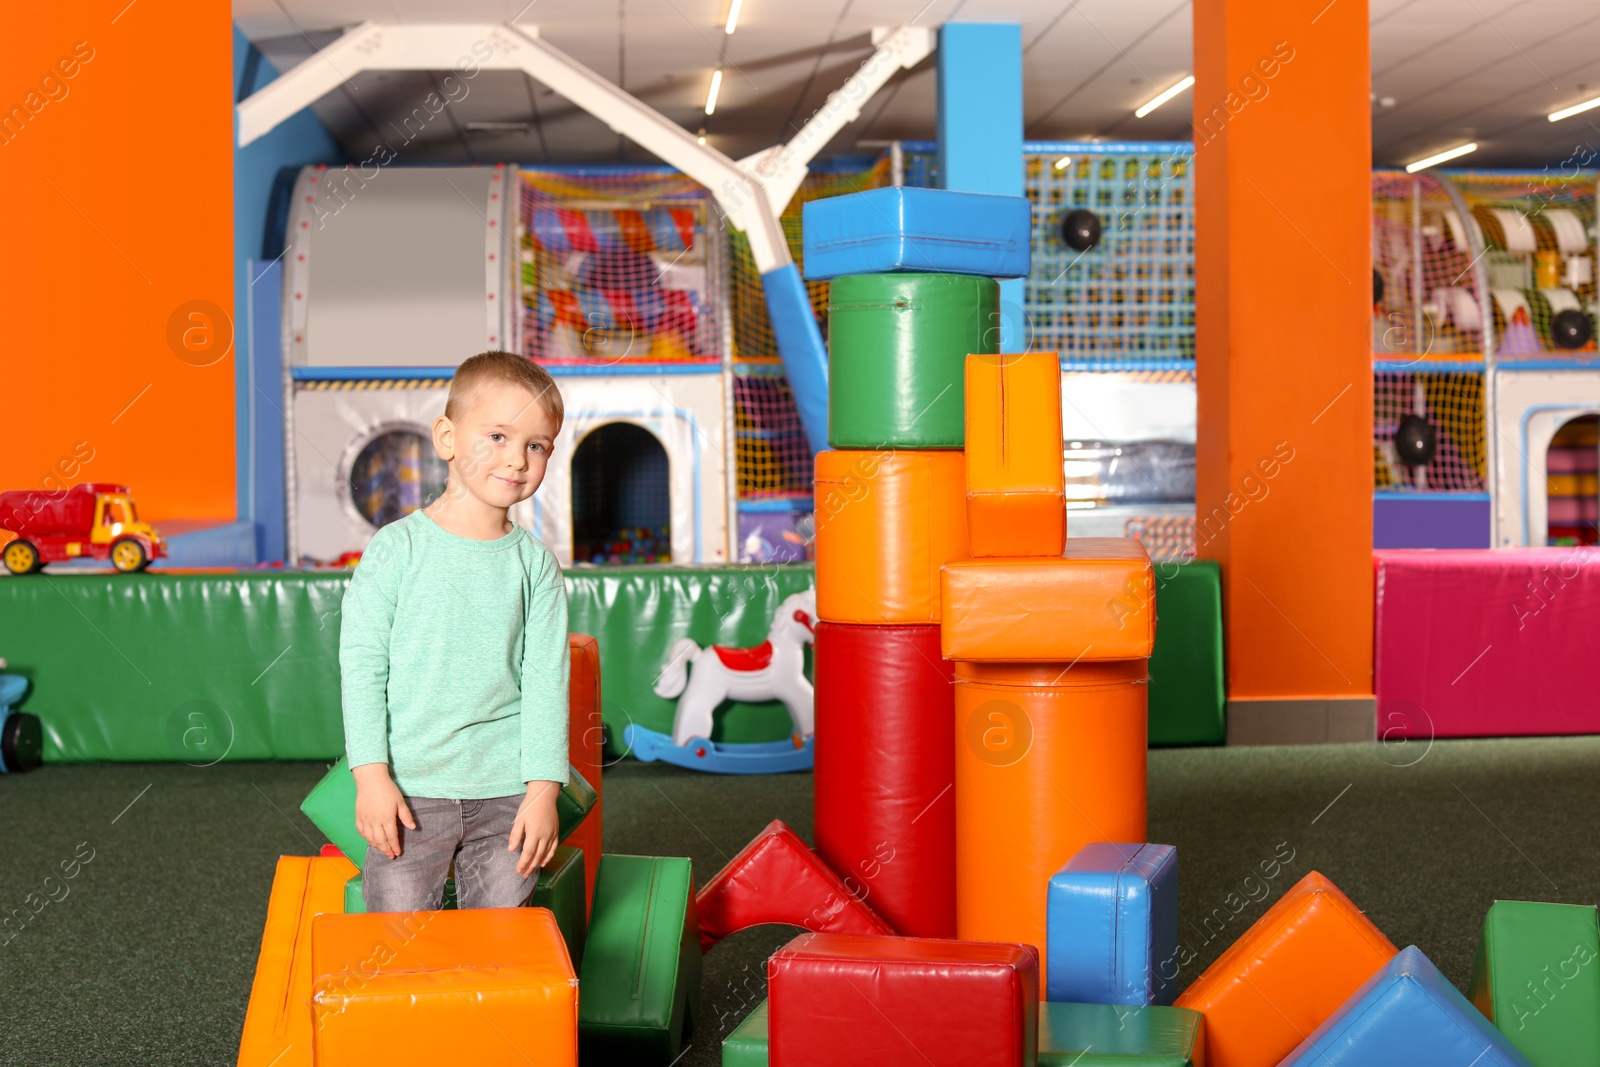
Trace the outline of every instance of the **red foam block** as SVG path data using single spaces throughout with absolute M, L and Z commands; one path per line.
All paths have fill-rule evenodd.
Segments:
M 322 845 L 319 854 L 322 858 L 345 858 L 343 853 L 336 845 L 329 843 Z
M 704 886 L 695 899 L 703 953 L 723 938 L 744 929 L 767 923 L 787 924 L 825 932 L 872 935 L 893 935 L 895 931 L 868 907 L 850 893 L 840 878 L 780 820 L 774 820 Z
M 772 1067 L 881 1067 L 888 1064 L 971 1064 L 986 1067 L 1022 1067 L 1035 1064 L 1040 958 L 1032 945 L 895 937 L 825 934 L 802 934 L 769 959 L 769 1050 Z

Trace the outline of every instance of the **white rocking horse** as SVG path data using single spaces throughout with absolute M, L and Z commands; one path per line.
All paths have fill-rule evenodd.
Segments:
M 695 738 L 711 738 L 714 710 L 727 699 L 755 702 L 777 699 L 786 706 L 798 737 L 803 740 L 813 733 L 813 687 L 804 674 L 804 646 L 812 643 L 815 612 L 815 592 L 810 590 L 789 596 L 778 605 L 766 642 L 751 648 L 734 648 L 714 645 L 703 648 L 687 637 L 674 643 L 653 691 L 662 698 L 678 698 L 672 737 L 673 743 L 680 746 Z

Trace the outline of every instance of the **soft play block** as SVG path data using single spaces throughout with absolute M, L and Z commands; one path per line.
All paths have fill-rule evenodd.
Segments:
M 313 1064 L 311 999 L 313 979 L 311 944 L 312 916 L 342 911 L 345 882 L 356 873 L 354 865 L 342 857 L 283 856 L 278 862 L 267 907 L 265 927 L 240 1043 L 239 1067 L 309 1067 Z
M 1397 952 L 1393 945 L 1332 882 L 1314 870 L 1293 886 L 1176 999 L 1176 1005 L 1201 1011 L 1207 1019 L 1207 1054 L 1211 1067 L 1270 1067 L 1280 1062 L 1307 1034 L 1327 1020 L 1357 989 Z
M 955 760 L 953 664 L 940 656 L 938 625 L 880 626 L 819 622 L 815 628 L 814 658 L 816 739 L 814 762 L 814 838 L 819 856 L 899 934 L 922 937 L 955 937 L 955 798 L 952 787 Z
M 582 1055 L 588 1063 L 671 1064 L 680 1054 L 685 1033 L 691 1029 L 698 1001 L 702 966 L 690 860 L 686 859 L 607 854 L 601 858 L 581 972 L 579 1015 Z
M 1056 352 L 1033 352 L 1025 354 L 968 355 L 965 366 L 966 412 L 967 502 L 971 551 L 974 556 L 1060 556 L 1065 548 L 1066 526 L 1062 448 L 1061 380 L 1059 357 Z
M 881 1067 L 886 1064 L 939 1063 L 1016 1067 L 1035 1064 L 1039 987 L 1038 952 L 1030 945 L 930 939 L 810 933 L 798 936 L 768 959 L 768 976 L 771 1058 L 777 1067 Z
M 525 1064 L 576 1067 L 578 984 L 556 920 L 547 909 L 527 907 L 436 911 L 319 915 L 312 923 L 313 994 L 315 1061 L 318 1065 L 369 1063 L 415 1064 L 434 1063 Z
M 702 951 L 707 951 L 721 939 L 752 926 L 770 923 L 794 925 L 817 931 L 886 935 L 896 932 L 864 903 L 856 898 L 839 878 L 782 820 L 774 820 L 701 889 L 695 900 Z
M 1375 552 L 1374 680 L 1379 728 L 1385 738 L 1590 734 L 1600 732 L 1600 658 L 1592 654 L 1592 622 L 1600 613 L 1600 547 L 1500 548 L 1493 550 L 1392 550 Z
M 764 999 L 753 1008 L 748 1016 L 722 1041 L 722 1067 L 767 1067 L 769 1060 L 769 1001 Z
M 597 868 L 602 851 L 604 794 L 603 775 L 605 731 L 602 710 L 600 653 L 597 639 L 585 634 L 569 633 L 569 758 L 571 764 L 594 789 L 595 801 L 589 813 L 575 829 L 565 837 L 565 844 L 583 850 L 589 893 L 592 897 L 593 873 Z
M 1083 847 L 1051 878 L 1048 888 L 1048 951 L 1047 996 L 1050 1000 L 1097 1004 L 1170 1005 L 1176 994 L 1175 980 L 1160 974 L 1160 964 L 1175 957 L 1178 943 L 1178 866 L 1176 849 L 1169 845 L 1095 842 Z
M 1147 836 L 1147 710 L 1144 660 L 1027 664 L 955 663 L 955 754 L 956 936 L 966 940 L 1021 942 L 1048 950 L 1046 886 L 1063 862 L 1094 841 L 1144 841 Z
M 1537 1067 L 1557 1067 L 1570 1064 L 1600 1065 L 1600 936 L 1596 907 L 1498 900 L 1489 907 L 1480 936 L 1469 987 L 1471 1002 Z
M 367 844 L 355 826 L 356 784 L 346 756 L 341 756 L 302 802 L 300 810 L 359 868 L 365 863 Z M 597 793 L 576 769 L 569 764 L 569 782 L 562 787 L 557 799 L 560 838 L 564 840 L 581 824 L 597 802 Z
M 549 910 L 557 922 L 575 969 L 581 968 L 587 932 L 587 911 L 588 899 L 586 871 L 586 854 L 582 849 L 559 845 L 551 862 L 541 869 L 530 902 L 531 906 Z
M 1039 1005 L 1038 1067 L 1204 1067 L 1204 1017 L 1197 1011 L 1172 1007 L 1046 1002 Z
M 1282 1061 L 1281 1067 L 1528 1067 L 1531 1062 L 1489 1023 L 1414 945 L 1399 952 L 1368 978 L 1341 1006 Z M 1573 1066 L 1587 1061 L 1570 1058 L 1551 1061 Z
M 808 280 L 828 280 L 844 275 L 906 271 L 959 273 L 995 278 L 1022 278 L 1029 274 L 1031 247 L 1031 207 L 1025 197 L 895 186 L 807 202 L 802 209 L 804 272 Z
M 1145 659 L 1151 654 L 1156 628 L 1153 567 L 1143 543 L 1130 538 L 1070 538 L 1061 557 L 1012 557 L 957 559 L 945 564 L 942 575 L 942 652 L 947 659 L 972 662 L 1060 663 Z
M 1157 615 L 1160 619 L 1149 663 L 1149 741 L 1151 745 L 1222 744 L 1225 740 L 1225 687 L 1220 568 L 1215 560 L 1161 561 L 1154 564 Z
M 969 553 L 965 509 L 965 466 L 963 452 L 901 451 L 824 451 L 815 456 L 817 614 L 823 621 L 872 625 L 937 623 L 940 619 L 940 567 Z
M 359 873 L 346 882 L 344 896 L 344 913 L 349 914 L 361 914 L 367 911 L 364 899 L 363 875 Z M 453 910 L 457 908 L 456 886 L 453 878 L 447 878 L 444 888 L 441 908 Z
M 964 441 L 964 363 L 969 353 L 989 353 L 997 350 L 999 287 L 994 280 L 951 274 L 858 274 L 835 279 L 829 292 L 829 442 L 832 448 L 867 449 L 961 449 Z

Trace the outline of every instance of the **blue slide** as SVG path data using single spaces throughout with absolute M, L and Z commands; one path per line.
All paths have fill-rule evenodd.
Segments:
M 791 263 L 761 276 L 771 323 L 799 415 L 812 451 L 818 452 L 828 449 L 828 375 L 827 352 L 810 303 L 805 284 L 796 266 Z

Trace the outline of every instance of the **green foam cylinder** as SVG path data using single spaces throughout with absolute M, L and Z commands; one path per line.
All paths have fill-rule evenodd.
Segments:
M 1469 986 L 1469 996 L 1475 1006 L 1537 1067 L 1562 1067 L 1579 1064 L 1600 1064 L 1600 923 L 1594 906 L 1495 900 L 1488 911 L 1481 931 Z
M 1090 1004 L 1050 1002 L 1040 1004 L 1037 1063 L 1042 1067 L 1190 1067 L 1204 1062 L 1204 1017 L 1197 1011 L 1176 1007 Z
M 769 1032 L 768 1001 L 763 999 L 737 1027 L 722 1041 L 722 1067 L 767 1067 L 769 1060 Z
M 964 447 L 964 368 L 967 354 L 996 352 L 999 339 L 999 284 L 992 279 L 956 274 L 897 273 L 848 275 L 832 280 L 829 298 L 829 444 L 836 449 L 958 449 Z
M 702 963 L 691 866 L 689 859 L 606 854 L 600 858 L 580 976 L 578 1017 L 580 1062 L 668 1067 L 681 1054 L 685 1034 L 691 1032 L 700 989 Z
M 356 784 L 346 757 L 341 756 L 302 802 L 301 811 L 359 870 L 364 866 L 367 843 L 355 826 Z M 598 801 L 596 792 L 576 768 L 569 765 L 569 783 L 562 788 L 557 798 L 559 839 L 564 840 L 579 826 Z

